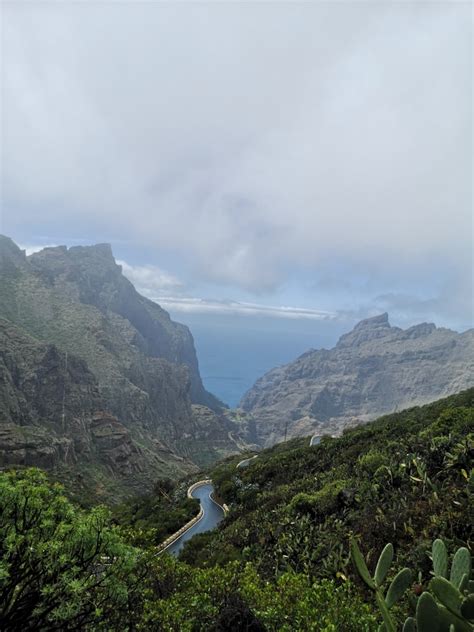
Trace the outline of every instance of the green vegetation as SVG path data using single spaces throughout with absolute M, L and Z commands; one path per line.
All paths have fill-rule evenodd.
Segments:
M 0 618 L 2 630 L 78 630 L 90 627 L 99 628 L 102 624 L 119 626 L 122 615 L 131 610 L 140 579 L 138 550 L 124 544 L 117 531 L 109 526 L 107 511 L 101 506 L 86 513 L 77 509 L 66 499 L 60 486 L 48 484 L 46 476 L 38 470 L 27 470 L 20 473 L 11 472 L 0 475 Z
M 362 632 L 376 631 L 376 620 L 369 606 L 364 603 L 351 584 L 338 584 L 331 580 L 313 582 L 303 575 L 290 572 L 282 574 L 275 583 L 270 584 L 260 577 L 251 562 L 242 566 L 236 563 L 210 569 L 192 569 L 188 566 L 164 558 L 160 574 L 163 585 L 173 585 L 172 592 L 167 598 L 155 601 L 147 615 L 147 622 L 160 622 L 161 627 L 151 629 L 170 630 L 178 632 L 244 630 L 276 632 L 311 631 L 338 632 L 342 630 Z
M 116 522 L 125 527 L 130 527 L 129 534 L 134 544 L 143 546 L 158 545 L 198 514 L 199 510 L 199 500 L 187 497 L 187 490 L 191 481 L 185 481 L 180 484 L 173 483 L 170 479 L 163 479 L 156 482 L 152 493 L 114 507 L 113 515 Z
M 335 581 L 312 582 L 303 575 L 284 573 L 273 586 L 261 579 L 252 565 L 229 564 L 222 568 L 194 569 L 165 555 L 158 558 L 153 550 L 140 549 L 127 543 L 130 534 L 113 525 L 106 508 L 98 507 L 88 512 L 76 508 L 65 498 L 61 485 L 48 483 L 45 475 L 37 469 L 0 473 L 0 619 L 2 631 L 33 630 L 161 630 L 178 631 L 241 630 L 294 630 L 295 622 L 300 630 L 374 630 L 375 620 L 371 610 L 349 584 L 337 585 Z
M 448 553 L 443 540 L 437 539 L 432 545 L 433 578 L 430 582 L 428 590 L 422 593 L 417 603 L 415 617 L 408 617 L 403 624 L 403 632 L 468 632 L 473 629 L 474 615 L 474 581 L 470 580 L 472 569 L 472 561 L 470 551 L 465 547 L 460 547 L 454 555 L 448 581 Z M 381 589 L 393 559 L 393 544 L 387 544 L 379 557 L 374 577 L 371 577 L 361 552 L 355 540 L 351 544 L 351 553 L 354 564 L 360 576 L 374 594 L 384 622 L 381 628 L 387 632 L 396 632 L 397 625 L 389 609 L 396 603 L 411 584 L 412 576 L 410 569 L 404 568 L 396 575 L 389 587 L 385 596 Z
M 0 474 L 0 582 L 2 629 L 121 630 L 216 631 L 230 630 L 355 632 L 396 631 L 415 632 L 468 632 L 473 630 L 472 525 L 474 389 L 430 405 L 383 417 L 371 424 L 347 432 L 339 439 L 325 438 L 318 446 L 308 447 L 308 439 L 293 440 L 264 451 L 245 469 L 235 469 L 240 458 L 227 459 L 210 472 L 218 493 L 232 508 L 219 529 L 197 536 L 187 543 L 179 560 L 157 554 L 153 546 L 196 512 L 196 502 L 186 499 L 187 480 L 177 485 L 161 479 L 153 493 L 115 508 L 113 517 L 103 508 L 82 511 L 69 503 L 59 485 L 49 483 L 37 470 Z
M 472 546 L 472 508 L 469 480 L 474 447 L 474 389 L 428 405 L 383 417 L 372 423 L 348 431 L 338 440 L 326 436 L 318 446 L 309 447 L 307 439 L 296 439 L 264 451 L 246 469 L 235 469 L 237 459 L 228 459 L 210 473 L 220 497 L 231 507 L 231 512 L 220 530 L 202 536 L 199 542 L 189 542 L 181 558 L 204 568 L 234 560 L 254 560 L 260 573 L 269 580 L 285 571 L 303 572 L 314 578 L 334 578 L 339 571 L 348 577 L 351 573 L 349 539 L 353 536 L 364 544 L 370 565 L 375 561 L 387 542 L 393 542 L 397 553 L 397 567 L 419 568 L 425 580 L 429 575 L 429 560 L 426 554 L 435 538 L 443 536 L 451 552 L 458 545 Z
M 385 546 L 378 560 L 374 576 L 371 576 L 356 540 L 352 540 L 351 545 L 351 556 L 359 574 L 362 579 L 374 594 L 384 622 L 384 629 L 388 632 L 396 632 L 396 625 L 392 616 L 390 610 L 403 595 L 412 582 L 412 573 L 407 567 L 400 570 L 391 582 L 385 595 L 382 588 L 393 560 L 394 552 L 393 545 L 390 543 Z

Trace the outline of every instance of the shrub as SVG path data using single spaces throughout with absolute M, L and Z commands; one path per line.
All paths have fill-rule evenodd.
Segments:
M 98 629 L 106 620 L 108 627 L 120 626 L 128 619 L 140 585 L 138 550 L 124 544 L 117 530 L 109 525 L 109 516 L 104 507 L 98 507 L 87 513 L 77 509 L 65 498 L 61 485 L 50 485 L 45 475 L 38 470 L 30 469 L 20 473 L 10 472 L 0 474 L 0 618 L 3 632 L 18 630 L 69 630 Z
M 371 477 L 377 470 L 383 466 L 388 466 L 389 462 L 387 456 L 377 451 L 369 451 L 369 452 L 359 457 L 357 466 L 358 466 L 359 471 Z

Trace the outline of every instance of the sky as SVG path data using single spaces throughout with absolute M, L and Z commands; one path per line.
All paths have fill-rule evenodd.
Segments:
M 246 327 L 257 319 L 281 330 L 338 323 L 340 330 L 362 318 L 388 310 L 392 322 L 406 327 L 425 320 L 461 331 L 473 326 L 472 263 L 472 5 L 467 2 L 160 2 L 3 0 L 1 7 L 1 154 L 0 230 L 30 251 L 49 244 L 111 243 L 125 273 L 143 293 L 159 302 L 182 322 L 218 317 L 230 327 Z

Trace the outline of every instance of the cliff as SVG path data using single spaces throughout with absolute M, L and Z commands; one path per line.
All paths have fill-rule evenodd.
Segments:
M 387 313 L 361 322 L 349 333 L 342 336 L 333 349 L 311 350 L 287 365 L 273 369 L 258 380 L 242 399 L 241 408 L 254 416 L 259 442 L 270 445 L 287 437 L 306 435 L 313 433 L 340 433 L 344 427 L 368 421 L 379 415 L 412 406 L 427 403 L 470 387 L 474 384 L 474 329 L 461 334 L 444 328 L 438 328 L 433 324 L 423 323 L 404 330 L 390 325 Z
M 121 475 L 132 476 L 132 481 L 123 480 L 124 485 L 135 484 L 136 463 L 140 463 L 149 488 L 156 476 L 176 476 L 193 470 L 202 460 L 196 441 L 205 449 L 207 462 L 238 450 L 237 442 L 231 437 L 223 405 L 202 386 L 192 335 L 187 327 L 173 321 L 160 306 L 140 295 L 124 276 L 108 245 L 67 248 L 63 246 L 45 249 L 28 257 L 8 238 L 0 236 L 0 306 L 1 356 L 6 368 L 0 399 L 0 423 L 9 454 L 0 452 L 0 465 L 22 461 L 21 449 L 28 464 L 44 465 L 38 451 L 47 436 L 53 436 L 46 467 L 62 467 L 85 459 L 85 451 L 77 451 L 78 442 L 89 445 L 87 460 Z M 32 390 L 32 381 L 16 382 L 13 376 L 23 371 L 28 375 L 49 375 L 49 390 Z M 70 371 L 79 379 L 78 387 L 64 390 L 64 382 Z M 35 429 L 27 447 L 17 449 L 28 427 Z M 45 370 L 48 354 L 55 359 L 55 370 Z M 67 429 L 57 424 L 64 406 Z M 120 451 L 124 458 L 114 459 Z M 104 411 L 101 424 L 99 411 Z

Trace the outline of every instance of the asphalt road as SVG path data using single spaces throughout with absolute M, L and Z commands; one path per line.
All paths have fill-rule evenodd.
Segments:
M 221 506 L 211 499 L 210 495 L 214 490 L 213 484 L 205 484 L 195 489 L 192 493 L 193 498 L 197 498 L 200 502 L 204 512 L 202 518 L 165 550 L 165 552 L 174 555 L 178 555 L 185 542 L 190 539 L 196 534 L 201 533 L 214 529 L 224 516 L 224 511 Z

